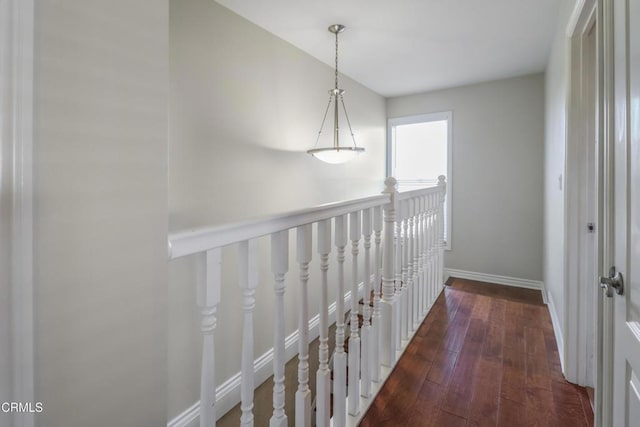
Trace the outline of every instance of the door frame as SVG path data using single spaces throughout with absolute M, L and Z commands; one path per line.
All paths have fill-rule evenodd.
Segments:
M 11 245 L 9 254 L 11 267 L 11 286 L 10 313 L 4 314 L 11 319 L 11 362 L 12 378 L 10 390 L 13 401 L 35 403 L 34 362 L 34 306 L 33 263 L 33 150 L 34 70 L 34 0 L 7 0 L 0 3 L 1 18 L 5 25 L 3 31 L 5 36 L 0 38 L 0 53 L 3 63 L 0 78 L 3 89 L 0 93 L 0 109 L 5 120 L 0 120 L 0 132 L 3 151 L 13 154 L 10 164 L 10 215 Z M 13 417 L 13 426 L 33 427 L 34 415 L 27 412 Z
M 614 13 L 612 0 L 598 0 L 598 38 L 600 106 L 600 119 L 601 127 L 599 133 L 601 139 L 599 193 L 599 220 L 601 224 L 599 236 L 599 275 L 608 275 L 607 267 L 613 265 L 614 243 L 614 206 L 615 116 L 614 31 Z M 604 297 L 603 292 L 598 292 L 597 362 L 596 367 L 595 426 L 611 426 L 613 422 L 613 392 L 614 306 L 614 299 Z
M 600 154 L 602 119 L 600 102 L 602 90 L 600 69 L 595 68 L 596 93 L 589 94 L 589 69 L 593 63 L 589 64 L 589 57 L 587 37 L 594 25 L 599 29 L 597 0 L 578 0 L 575 6 L 566 29 L 568 58 L 568 82 L 565 172 L 565 215 L 564 219 L 565 241 L 564 266 L 565 296 L 565 314 L 564 361 L 564 374 L 569 382 L 597 387 L 597 354 L 596 337 L 598 328 L 597 315 L 596 301 L 599 294 L 597 290 L 597 275 L 591 270 L 594 261 L 601 272 L 600 242 L 599 191 L 595 182 L 590 183 L 584 178 L 588 165 L 587 150 L 591 150 L 597 166 L 601 158 Z M 588 128 L 595 125 L 598 147 L 588 145 Z M 588 192 L 593 195 L 593 199 L 599 202 L 589 210 L 585 212 L 584 197 Z M 587 233 L 587 221 L 596 223 L 595 236 L 590 240 Z M 595 102 L 597 118 L 590 116 L 590 110 L 584 106 L 589 102 Z M 593 289 L 590 293 L 584 278 L 588 276 L 593 276 Z M 595 53 L 598 58 L 599 43 L 596 33 Z M 591 248 L 584 244 L 588 238 Z M 598 182 L 601 174 L 598 166 Z

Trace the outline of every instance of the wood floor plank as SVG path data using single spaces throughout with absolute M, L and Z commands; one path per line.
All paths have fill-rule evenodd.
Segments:
M 543 331 L 537 328 L 525 327 L 525 350 L 526 356 L 525 360 L 526 366 L 526 376 L 527 388 L 538 388 L 551 391 L 551 381 L 547 361 L 547 354 Z
M 441 294 L 441 298 L 440 303 L 446 313 L 450 313 L 452 319 L 459 306 L 464 297 L 464 293 L 460 292 L 448 292 L 446 291 Z
M 487 333 L 482 353 L 483 358 L 501 362 L 502 360 L 504 333 L 504 323 L 490 322 L 489 321 Z
M 550 314 L 548 308 L 545 306 L 540 306 L 530 305 L 530 310 L 535 313 L 534 318 L 537 323 L 539 327 L 546 331 L 553 332 L 553 326 Z
M 470 318 L 464 315 L 460 315 L 455 318 L 448 328 L 442 339 L 443 341 L 443 347 L 447 350 L 453 352 L 459 352 L 463 345 Z
M 432 427 L 464 427 L 466 424 L 466 419 L 447 412 L 443 410 L 439 410 L 438 417 Z
M 480 426 L 496 426 L 498 421 L 498 412 L 499 406 L 502 371 L 501 361 L 497 361 L 494 359 L 487 359 L 482 356 L 478 363 L 475 385 L 468 418 L 469 425 Z
M 440 404 L 446 389 L 438 384 L 431 382 L 427 380 L 423 383 L 421 391 L 415 402 L 414 408 L 411 415 L 408 420 L 407 426 L 436 426 L 438 421 L 439 409 Z
M 505 319 L 507 302 L 503 299 L 491 298 L 491 307 L 488 321 L 491 323 L 496 323 L 504 325 Z
M 434 327 L 422 338 L 421 345 L 416 349 L 416 353 L 418 353 L 427 360 L 432 361 L 435 359 L 439 350 L 443 345 L 447 332 L 455 326 L 451 325 L 445 325 L 442 327 Z
M 580 397 L 584 412 L 585 418 L 589 427 L 593 427 L 594 423 L 594 414 L 592 404 L 592 400 L 593 396 L 589 394 L 588 390 L 584 388 L 580 387 L 576 387 L 578 391 Z
M 467 333 L 465 337 L 464 345 L 458 357 L 442 406 L 445 411 L 465 418 L 467 417 L 472 396 L 476 373 L 477 364 L 480 357 L 483 342 L 485 338 L 487 326 L 486 322 L 478 319 L 471 319 Z
M 499 404 L 498 427 L 511 427 L 521 425 L 523 424 L 523 414 L 525 414 L 526 408 L 526 404 L 503 398 L 501 398 Z
M 555 426 L 559 425 L 557 421 L 557 416 L 554 403 L 553 394 L 551 391 L 538 388 L 531 388 L 527 387 L 527 393 L 525 416 L 523 425 L 530 426 Z
M 553 381 L 552 385 L 554 402 L 559 424 L 564 427 L 583 427 L 588 425 L 579 393 L 576 386 L 566 383 Z
M 447 350 L 453 352 L 459 352 L 463 344 L 474 303 L 476 299 L 474 295 L 466 294 L 460 304 L 453 320 L 449 325 L 443 340 L 443 347 Z
M 507 302 L 506 313 L 506 318 L 509 320 L 505 322 L 505 347 L 522 347 L 524 350 L 524 335 L 523 312 L 522 310 L 523 304 L 516 302 Z
M 409 345 L 405 351 L 405 354 L 410 355 L 412 356 L 417 354 L 419 349 L 420 349 L 424 340 L 424 337 L 416 335 L 415 335 L 412 340 L 412 341 Z
M 435 305 L 431 310 L 425 320 L 418 328 L 415 335 L 418 336 L 423 336 L 427 334 L 431 327 L 435 324 L 446 325 L 448 322 L 448 313 L 444 309 L 443 305 Z
M 478 295 L 471 311 L 471 318 L 474 318 L 483 320 L 488 321 L 491 307 L 491 298 L 487 296 Z
M 432 328 L 436 327 L 437 328 L 444 331 L 454 319 L 460 304 L 464 296 L 462 293 L 448 292 L 443 292 L 439 297 L 425 320 L 416 332 L 416 336 L 424 336 L 428 334 Z
M 549 375 L 552 380 L 559 381 L 561 382 L 565 380 L 560 362 L 559 355 L 555 338 L 553 331 L 544 331 L 544 336 L 547 358 L 547 362 L 549 370 Z
M 526 401 L 526 395 L 525 391 L 526 383 L 526 369 L 524 347 L 520 348 L 513 346 L 505 346 L 503 349 L 503 374 L 501 388 L 501 397 L 524 404 Z
M 446 386 L 448 384 L 455 365 L 458 354 L 459 353 L 451 352 L 443 348 L 442 347 L 431 365 L 427 376 L 427 380 L 437 384 Z
M 533 305 L 529 304 L 522 304 L 522 316 L 524 323 L 525 327 L 534 327 L 541 328 L 541 320 L 539 316 L 539 311 L 537 310 L 538 306 Z
M 393 375 L 388 381 L 398 382 L 398 387 L 394 392 L 413 396 L 417 395 L 422 383 L 425 379 L 430 366 L 425 360 L 418 357 L 407 358 L 402 365 L 398 364 L 394 370 Z
M 477 295 L 470 293 L 461 293 L 462 297 L 460 303 L 456 312 L 456 316 L 465 316 L 469 317 L 470 316 L 476 301 Z

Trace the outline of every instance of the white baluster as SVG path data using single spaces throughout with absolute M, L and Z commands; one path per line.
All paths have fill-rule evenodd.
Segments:
M 396 355 L 395 347 L 397 326 L 395 312 L 397 311 L 394 296 L 394 280 L 395 276 L 394 265 L 395 256 L 393 248 L 396 208 L 397 191 L 395 187 L 397 182 L 394 177 L 388 177 L 385 181 L 386 188 L 383 193 L 390 195 L 391 199 L 384 207 L 384 238 L 385 246 L 383 254 L 382 277 L 381 324 L 381 351 L 382 363 L 386 366 L 390 367 L 395 363 Z
M 349 377 L 348 388 L 348 413 L 353 416 L 359 415 L 360 379 L 360 345 L 358 311 L 359 300 L 358 295 L 358 265 L 359 243 L 362 233 L 360 211 L 349 213 L 349 221 L 350 225 L 349 229 L 352 246 L 352 263 L 353 261 L 352 274 L 351 303 L 351 324 L 349 342 L 349 366 L 348 373 Z
M 427 250 L 428 244 L 428 237 L 429 237 L 427 225 L 428 217 L 428 196 L 423 196 L 421 199 L 421 232 L 422 236 L 421 243 L 421 255 L 422 283 L 421 310 L 420 313 L 423 319 L 429 309 L 430 292 L 428 278 L 428 271 L 427 266 L 428 254 Z
M 374 208 L 373 215 L 374 243 L 375 247 L 374 254 L 375 258 L 374 267 L 374 280 L 373 284 L 374 296 L 374 302 L 372 320 L 372 378 L 374 382 L 379 382 L 381 378 L 380 349 L 380 300 L 381 278 L 381 234 L 383 223 L 382 212 L 382 208 L 379 206 Z
M 431 246 L 432 238 L 433 240 L 436 233 L 433 227 L 432 203 L 434 199 L 432 195 L 429 195 L 428 200 L 428 205 L 427 226 L 429 239 L 427 245 L 427 263 L 425 264 L 428 271 L 428 280 L 430 293 L 429 294 L 429 307 L 433 304 L 436 294 L 434 282 L 435 275 L 433 271 L 433 267 L 431 264 L 432 257 Z
M 410 324 L 413 331 L 419 324 L 419 306 L 418 302 L 419 274 L 420 269 L 419 264 L 420 260 L 419 255 L 419 227 L 418 214 L 419 210 L 418 199 L 415 197 L 412 201 L 413 208 L 412 212 L 413 226 L 412 236 L 413 266 L 413 274 L 412 283 L 413 297 L 411 313 L 414 314 Z
M 417 294 L 417 279 L 418 265 L 416 261 L 416 247 L 417 239 L 416 226 L 418 225 L 416 219 L 416 211 L 417 207 L 415 198 L 410 200 L 409 219 L 409 270 L 407 274 L 407 286 L 409 286 L 409 297 L 407 303 L 407 321 L 409 330 L 413 330 L 415 314 L 415 302 Z
M 428 261 L 429 257 L 428 249 L 429 241 L 429 226 L 428 228 L 429 220 L 429 197 L 428 195 L 424 197 L 424 202 L 423 225 L 424 235 L 423 250 L 424 254 L 423 265 L 424 272 L 425 290 L 424 305 L 423 316 L 428 312 L 430 305 L 431 295 L 431 291 L 429 277 Z
M 417 316 L 417 320 L 414 325 L 414 329 L 418 327 L 423 318 L 425 307 L 425 287 L 424 264 L 425 259 L 424 244 L 425 239 L 424 220 L 424 196 L 420 196 L 416 198 L 417 210 L 416 215 L 417 225 L 418 271 L 416 302 L 416 306 L 417 308 L 415 314 Z
M 432 280 L 435 296 L 438 286 L 439 265 L 441 257 L 442 235 L 441 222 L 442 218 L 439 212 L 440 198 L 440 194 L 434 194 L 433 199 L 432 224 L 433 237 L 432 244 Z
M 198 263 L 197 301 L 201 311 L 201 331 L 203 338 L 200 396 L 200 427 L 216 426 L 216 406 L 215 357 L 215 332 L 217 320 L 216 315 L 217 306 L 220 301 L 221 277 L 221 250 L 218 248 L 207 251 Z
M 447 188 L 444 175 L 440 175 L 438 178 L 438 184 L 441 188 L 439 209 L 440 225 L 438 235 L 438 272 L 437 279 L 438 291 L 442 288 L 443 284 L 444 266 L 444 240 L 443 242 L 444 234 L 444 205 Z M 447 236 L 448 239 L 451 239 L 451 236 Z M 450 193 L 448 197 L 452 197 Z
M 289 234 L 287 230 L 271 234 L 271 266 L 275 281 L 275 304 L 274 341 L 274 359 L 273 366 L 274 376 L 273 399 L 273 414 L 270 420 L 270 427 L 286 427 L 288 419 L 284 409 L 285 403 L 285 386 L 284 382 L 285 378 L 285 326 L 284 311 L 285 275 L 288 270 L 288 244 Z
M 362 213 L 362 232 L 364 236 L 364 275 L 363 320 L 361 350 L 361 396 L 366 397 L 371 397 L 371 361 L 372 349 L 371 345 L 372 341 L 371 334 L 371 309 L 370 305 L 371 299 L 371 273 L 370 256 L 372 225 L 372 214 L 371 209 L 365 209 Z
M 435 269 L 437 254 L 436 246 L 437 232 L 437 226 L 436 228 L 437 216 L 435 215 L 436 197 L 433 193 L 429 197 L 428 228 L 429 232 L 428 253 L 429 286 L 430 292 L 429 304 L 433 304 L 436 293 L 436 267 Z
M 316 426 L 321 427 L 329 427 L 330 423 L 330 372 L 328 364 L 329 358 L 328 333 L 328 259 L 331 248 L 331 220 L 324 220 L 317 223 L 318 245 L 318 251 L 320 255 L 321 285 L 319 314 L 320 320 L 319 343 L 319 366 L 316 377 Z
M 409 200 L 399 201 L 399 209 L 397 221 L 401 224 L 402 229 L 400 234 L 402 239 L 401 252 L 400 250 L 402 260 L 401 265 L 401 276 L 402 290 L 399 301 L 400 307 L 399 311 L 401 316 L 400 327 L 400 336 L 404 339 L 408 339 L 408 324 L 407 319 L 410 314 L 407 310 L 408 307 L 407 300 L 408 293 L 407 288 L 409 281 L 409 251 L 410 247 L 409 240 L 409 212 L 410 208 L 409 204 Z
M 344 350 L 345 336 L 345 312 L 344 307 L 345 281 L 344 272 L 345 250 L 347 243 L 347 216 L 343 215 L 335 218 L 335 244 L 337 248 L 338 274 L 338 284 L 336 304 L 336 344 L 333 362 L 333 424 L 338 427 L 343 427 L 346 422 L 347 370 L 347 355 Z
M 240 421 L 241 426 L 254 426 L 253 408 L 254 390 L 255 386 L 254 381 L 254 336 L 253 313 L 255 305 L 255 292 L 258 282 L 257 255 L 257 242 L 254 240 L 240 242 L 238 247 L 239 259 L 238 281 L 243 293 L 243 311 L 244 315 L 243 326 L 242 363 L 241 392 L 241 409 L 242 413 Z
M 309 267 L 312 257 L 312 224 L 297 227 L 297 261 L 300 266 L 300 303 L 299 322 L 298 326 L 299 336 L 298 346 L 299 352 L 298 377 L 298 388 L 295 398 L 296 403 L 295 420 L 296 427 L 311 427 L 311 392 L 308 385 L 309 373 L 309 331 L 308 294 Z
M 408 313 L 409 331 L 412 332 L 417 327 L 418 311 L 418 302 L 420 293 L 419 260 L 419 244 L 420 240 L 419 225 L 419 198 L 411 198 L 412 211 L 411 215 L 413 224 L 411 233 L 412 239 L 413 265 L 413 275 L 410 281 L 411 285 Z
M 407 283 L 403 281 L 402 274 L 403 253 L 406 242 L 403 235 L 403 225 L 406 221 L 406 217 L 404 214 L 403 202 L 399 200 L 397 204 L 396 221 L 396 231 L 395 267 L 394 298 L 397 302 L 397 309 L 394 313 L 395 318 L 394 322 L 398 330 L 394 333 L 395 341 L 395 351 L 399 350 L 401 347 L 403 316 L 406 306 L 406 298 L 402 297 L 407 294 L 405 291 L 403 295 L 403 288 L 406 292 Z

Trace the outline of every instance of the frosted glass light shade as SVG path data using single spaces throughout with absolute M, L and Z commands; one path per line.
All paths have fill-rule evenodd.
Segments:
M 335 164 L 343 163 L 353 159 L 363 152 L 364 152 L 364 148 L 360 147 L 340 147 L 338 148 L 333 147 L 329 148 L 321 148 L 308 150 L 307 153 L 326 163 Z

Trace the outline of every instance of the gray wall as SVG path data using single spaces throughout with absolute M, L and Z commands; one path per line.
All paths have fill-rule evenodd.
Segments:
M 544 279 L 550 303 L 555 309 L 560 321 L 560 332 L 564 337 L 566 325 L 564 321 L 565 311 L 565 272 L 564 268 L 565 240 L 565 198 L 564 187 L 566 131 L 567 84 L 568 64 L 568 39 L 566 35 L 566 27 L 574 5 L 572 0 L 564 0 L 561 4 L 558 23 L 545 76 L 545 109 L 546 113 L 545 158 L 545 175 L 544 194 L 545 200 L 544 225 Z
M 11 242 L 13 183 L 13 144 L 11 119 L 7 114 L 11 109 L 11 105 L 0 105 L 0 178 L 0 336 L 0 404 L 11 399 L 12 370 L 11 363 L 12 358 L 11 335 L 11 309 L 10 305 L 11 295 Z M 2 49 L 0 60 L 0 86 L 3 90 L 12 84 L 12 76 L 9 67 L 11 62 L 8 56 L 14 53 L 7 49 Z M 0 40 L 9 40 L 12 27 L 9 20 L 10 10 L 9 2 L 1 2 L 0 7 Z M 0 412 L 0 426 L 10 423 L 10 415 Z M 0 98 L 0 102 L 5 102 L 7 98 L 6 92 Z
M 42 402 L 45 410 L 36 417 L 38 427 L 159 426 L 166 424 L 167 320 L 167 284 L 166 240 L 167 236 L 168 2 L 153 0 L 45 0 L 36 2 L 35 19 L 35 226 L 36 400 Z
M 535 74 L 526 76 L 389 99 L 386 107 L 389 118 L 449 110 L 453 111 L 453 151 L 452 250 L 445 253 L 445 267 L 454 269 L 533 280 L 542 280 L 543 209 L 544 87 L 543 74 Z
M 169 205 L 171 230 L 223 223 L 365 195 L 378 194 L 383 188 L 386 114 L 384 98 L 347 78 L 341 78 L 341 86 L 346 89 L 345 100 L 359 145 L 366 147 L 366 154 L 345 165 L 328 165 L 308 156 L 305 151 L 313 146 L 327 102 L 327 90 L 333 86 L 333 72 L 331 68 L 210 0 L 176 0 L 170 2 L 170 51 L 171 85 Z M 195 280 L 191 260 L 177 260 L 170 263 L 169 296 L 169 418 L 174 417 L 199 399 L 200 339 L 198 313 L 195 302 Z M 223 285 L 217 335 L 217 380 L 220 384 L 240 369 L 241 298 L 236 282 L 235 247 L 223 252 Z M 269 270 L 268 242 L 262 240 L 260 248 L 260 285 L 257 293 L 255 357 L 272 347 L 273 280 Z M 286 334 L 297 329 L 297 271 L 292 257 L 286 292 Z M 311 317 L 317 313 L 318 285 L 311 282 Z M 319 277 L 314 241 L 313 277 Z M 332 51 L 334 39 L 327 31 L 327 49 Z M 343 42 L 340 50 L 348 56 L 349 45 Z

